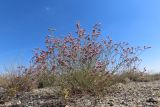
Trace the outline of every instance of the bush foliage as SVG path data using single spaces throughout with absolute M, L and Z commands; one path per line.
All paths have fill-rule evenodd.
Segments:
M 141 47 L 132 47 L 127 43 L 123 42 L 117 43 L 113 42 L 111 38 L 107 36 L 107 39 L 99 40 L 100 35 L 101 37 L 101 32 L 100 25 L 96 24 L 93 28 L 91 32 L 91 34 L 87 33 L 85 29 L 81 27 L 79 23 L 76 24 L 77 32 L 76 30 L 76 35 L 74 35 L 70 33 L 63 38 L 59 39 L 57 38 L 52 34 L 46 37 L 46 49 L 43 50 L 38 48 L 34 51 L 35 53 L 33 59 L 34 63 L 34 67 L 40 71 L 48 70 L 49 72 L 64 73 L 65 73 L 78 70 L 85 70 L 93 72 L 105 72 L 114 74 L 114 73 L 118 72 L 122 72 L 128 70 L 135 70 L 141 61 L 138 56 L 139 54 L 149 47 L 139 48 Z
M 125 71 L 130 71 L 137 72 L 138 66 L 142 60 L 138 57 L 142 52 L 151 47 L 144 46 L 143 48 L 139 47 L 131 47 L 128 43 L 124 42 L 115 42 L 109 37 L 102 36 L 100 24 L 95 24 L 92 29 L 91 32 L 87 32 L 87 30 L 81 27 L 80 23 L 76 23 L 76 33 L 72 34 L 72 33 L 67 34 L 64 38 L 58 38 L 52 33 L 46 37 L 45 44 L 45 49 L 38 48 L 34 50 L 34 55 L 32 59 L 33 64 L 22 73 L 19 73 L 22 75 L 11 76 L 14 78 L 10 80 L 8 87 L 17 88 L 15 89 L 19 91 L 24 90 L 30 90 L 33 84 L 37 87 L 41 88 L 50 86 L 54 86 L 56 85 L 61 87 L 61 89 L 66 91 L 71 94 L 75 94 L 80 93 L 80 94 L 87 93 L 97 94 L 99 92 L 103 92 L 106 88 L 120 80 L 115 79 L 116 74 L 124 74 L 120 76 L 122 77 L 128 75 L 132 79 L 133 75 Z

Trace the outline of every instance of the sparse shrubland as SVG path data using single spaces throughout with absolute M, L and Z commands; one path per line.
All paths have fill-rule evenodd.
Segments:
M 76 24 L 76 34 L 69 33 L 63 38 L 58 39 L 52 32 L 46 37 L 45 44 L 45 49 L 38 48 L 34 50 L 34 55 L 32 59 L 32 65 L 28 68 L 21 67 L 15 70 L 18 72 L 14 73 L 6 74 L 6 76 L 0 77 L 0 82 L 1 86 L 7 88 L 12 96 L 18 92 L 29 91 L 34 88 L 53 87 L 60 87 L 62 93 L 66 98 L 72 95 L 78 95 L 76 94 L 82 95 L 84 94 L 97 95 L 106 91 L 112 85 L 119 82 L 126 82 L 126 79 L 133 81 L 147 81 L 148 77 L 150 78 L 154 77 L 159 80 L 159 75 L 149 76 L 144 73 L 139 71 L 138 67 L 141 61 L 139 55 L 144 51 L 151 47 L 144 46 L 143 48 L 130 46 L 128 43 L 122 42 L 117 43 L 113 41 L 110 37 L 102 37 L 100 25 L 96 24 L 93 28 L 91 32 L 88 33 L 85 29 L 81 27 L 79 23 Z M 153 78 L 149 80 L 154 80 Z M 99 38 L 103 38 L 102 40 Z

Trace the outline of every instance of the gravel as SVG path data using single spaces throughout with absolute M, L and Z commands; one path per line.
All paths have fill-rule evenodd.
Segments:
M 120 83 L 116 85 L 111 88 L 111 92 L 106 93 L 103 97 L 93 96 L 86 95 L 82 97 L 76 97 L 76 96 L 71 98 L 66 101 L 59 96 L 58 92 L 60 90 L 55 89 L 54 87 L 52 88 L 36 89 L 31 92 L 28 92 L 22 93 L 7 101 L 4 99 L 8 96 L 5 96 L 6 90 L 2 88 L 0 88 L 0 107 L 160 107 L 160 81 L 155 81 L 151 82 L 131 82 L 124 84 Z

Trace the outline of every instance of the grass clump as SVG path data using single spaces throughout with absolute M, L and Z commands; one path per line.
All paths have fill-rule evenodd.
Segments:
M 137 82 L 144 81 L 143 78 L 143 73 L 136 71 L 125 71 L 125 72 L 115 75 L 116 81 L 123 82 L 121 83 L 126 83 L 132 81 Z
M 15 96 L 17 93 L 22 92 L 26 92 L 31 91 L 34 87 L 34 85 L 31 77 L 30 74 L 27 73 L 27 69 L 26 69 L 22 66 L 19 67 L 10 69 L 11 70 L 6 70 L 9 72 L 5 73 L 2 77 L 1 75 L 0 82 L 1 80 L 0 85 L 0 86 L 8 90 L 7 91 L 7 92 L 9 96 Z
M 115 77 L 117 82 L 118 81 L 122 83 L 133 82 L 147 82 L 160 80 L 160 74 L 159 73 L 151 74 L 143 72 L 137 71 L 132 71 L 134 70 L 130 71 L 126 71 L 120 74 L 116 74 Z
M 108 87 L 112 85 L 114 81 L 112 81 L 112 77 L 107 76 L 105 73 L 99 73 L 87 71 L 81 70 L 83 71 L 79 70 L 81 71 L 76 71 L 65 74 L 62 75 L 61 80 L 61 84 L 62 90 L 64 89 L 68 89 L 68 91 L 69 91 L 71 95 L 75 95 L 79 94 L 80 95 L 89 94 L 94 95 L 98 95 L 104 91 L 106 87 Z

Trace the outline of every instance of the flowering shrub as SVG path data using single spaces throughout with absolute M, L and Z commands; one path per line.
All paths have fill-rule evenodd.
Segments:
M 125 72 L 132 71 L 139 71 L 135 69 L 137 69 L 142 59 L 139 59 L 139 55 L 145 50 L 151 47 L 144 46 L 144 48 L 136 47 L 131 47 L 128 43 L 122 42 L 117 43 L 112 41 L 110 37 L 105 38 L 101 40 L 99 36 L 102 36 L 101 31 L 100 24 L 96 24 L 92 29 L 91 33 L 89 33 L 77 23 L 76 26 L 76 35 L 70 33 L 63 38 L 59 39 L 55 37 L 52 33 L 46 37 L 45 44 L 45 49 L 40 49 L 38 48 L 34 50 L 33 65 L 31 74 L 38 75 L 36 76 L 46 74 L 46 80 L 44 76 L 41 83 L 52 84 L 47 75 L 53 75 L 55 81 L 55 75 L 57 80 L 56 80 L 63 90 L 67 90 L 67 93 L 70 92 L 70 94 L 89 92 L 93 94 L 97 94 L 97 92 L 104 92 L 105 88 L 117 82 L 116 76 Z M 38 83 L 40 81 L 37 79 Z M 52 81 L 52 76 L 51 79 Z
M 148 81 L 148 77 L 151 79 L 149 80 L 159 79 L 159 75 L 149 76 L 142 76 L 144 74 L 137 70 L 139 64 L 140 64 L 141 60 L 139 56 L 142 52 L 151 47 L 144 46 L 143 48 L 139 47 L 131 47 L 128 43 L 122 42 L 117 43 L 113 41 L 109 36 L 101 40 L 99 36 L 102 36 L 101 31 L 100 24 L 93 25 L 92 31 L 89 33 L 77 23 L 76 26 L 76 34 L 72 34 L 70 33 L 63 38 L 59 39 L 55 37 L 52 33 L 46 37 L 45 44 L 45 49 L 38 48 L 34 50 L 33 62 L 32 66 L 26 68 L 22 66 L 15 70 L 15 72 L 8 75 L 4 77 L 0 77 L 0 85 L 8 89 L 8 93 L 12 96 L 16 95 L 20 91 L 29 91 L 34 88 L 41 88 L 51 86 L 60 86 L 63 95 L 66 100 L 69 96 L 75 94 L 92 93 L 92 95 L 97 95 L 102 92 L 102 93 L 110 86 L 118 82 L 124 82 L 128 79 L 135 81 Z M 146 71 L 146 69 L 143 70 Z
M 34 55 L 33 59 L 34 63 L 34 67 L 40 71 L 44 71 L 46 70 L 50 72 L 59 73 L 64 73 L 78 70 L 82 70 L 96 72 L 102 72 L 111 73 L 113 74 L 117 72 L 122 72 L 128 70 L 135 70 L 141 61 L 138 56 L 144 50 L 150 48 L 145 46 L 144 48 L 136 47 L 130 47 L 128 43 L 122 42 L 118 43 L 114 43 L 110 37 L 107 37 L 107 39 L 101 40 L 99 40 L 99 36 L 101 36 L 101 31 L 100 26 L 101 25 L 97 24 L 93 27 L 91 34 L 88 34 L 85 29 L 81 27 L 79 23 L 77 23 L 76 26 L 77 31 L 75 36 L 70 33 L 64 38 L 59 39 L 54 36 L 47 36 L 45 41 L 46 45 L 46 49 L 44 50 L 39 49 L 39 48 L 34 51 Z

